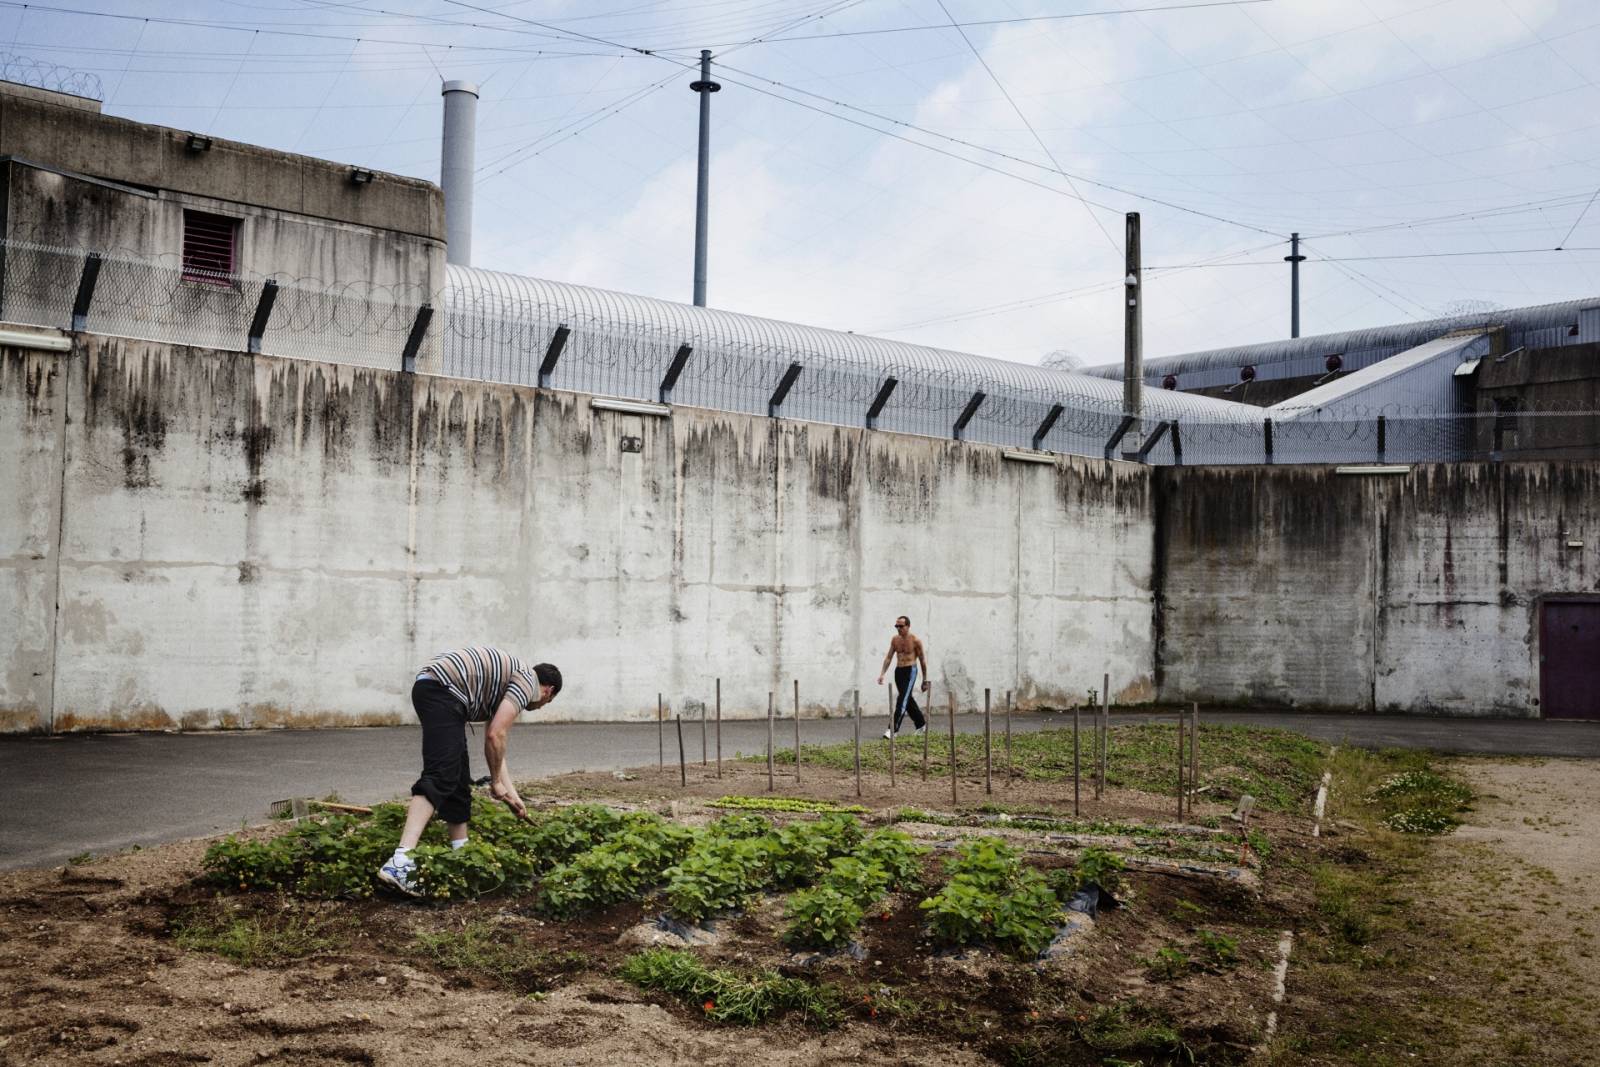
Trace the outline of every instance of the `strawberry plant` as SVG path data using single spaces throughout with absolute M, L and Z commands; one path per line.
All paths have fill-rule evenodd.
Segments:
M 1022 866 L 1017 851 L 998 839 L 981 838 L 964 842 L 946 864 L 949 880 L 939 892 L 921 903 L 920 908 L 928 913 L 935 936 L 948 944 L 990 943 L 1021 953 L 1034 954 L 1043 949 L 1053 937 L 1060 908 L 1055 892 L 1041 873 Z
M 855 818 L 844 814 L 829 814 L 814 821 L 793 823 L 782 828 L 777 832 L 772 861 L 772 874 L 774 883 L 785 886 L 807 885 L 817 880 L 827 869 L 828 861 L 834 857 L 850 853 L 861 841 L 861 826 Z
M 708 834 L 674 867 L 665 872 L 667 883 L 665 893 L 670 909 L 681 918 L 694 923 L 716 913 L 741 906 L 749 896 L 763 887 L 769 879 L 773 844 L 772 836 L 731 838 Z
M 788 906 L 791 921 L 783 937 L 792 943 L 823 948 L 833 948 L 851 941 L 865 913 L 883 894 L 890 885 L 892 876 L 879 862 L 850 856 L 832 858 L 829 872 L 815 888 L 798 891 L 790 896 Z
M 665 871 L 688 851 L 696 836 L 692 830 L 649 813 L 631 813 L 623 817 L 623 827 L 601 843 L 550 870 L 541 883 L 541 906 L 547 913 L 561 917 L 635 897 L 658 882 Z

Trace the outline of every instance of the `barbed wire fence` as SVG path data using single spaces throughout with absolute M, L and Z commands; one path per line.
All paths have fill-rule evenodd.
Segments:
M 98 75 L 8 52 L 0 52 L 0 80 L 31 87 L 99 101 L 104 101 L 103 85 Z
M 180 258 L 72 249 L 13 239 L 0 242 L 0 320 L 199 347 L 566 390 L 602 396 L 978 442 L 1007 448 L 1186 465 L 1411 463 L 1510 458 L 1600 458 L 1600 412 L 1570 408 L 1490 413 L 1441 412 L 1397 406 L 1323 413 L 1251 413 L 1232 418 L 1130 418 L 1103 382 L 1029 389 L 963 366 L 848 358 L 804 343 L 782 344 L 764 336 L 686 336 L 672 324 L 651 321 L 620 304 L 587 309 L 448 286 L 433 293 L 409 284 L 326 284 L 315 278 L 216 273 L 185 267 Z

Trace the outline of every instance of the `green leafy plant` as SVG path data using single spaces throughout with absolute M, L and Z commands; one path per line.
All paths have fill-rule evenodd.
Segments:
M 1198 930 L 1196 934 L 1199 947 L 1212 965 L 1219 967 L 1230 966 L 1237 962 L 1239 941 L 1236 937 L 1209 930 Z
M 791 921 L 784 934 L 785 940 L 797 944 L 822 948 L 835 948 L 850 941 L 866 913 L 890 886 L 893 875 L 876 859 L 845 856 L 831 859 L 829 872 L 816 888 L 795 892 L 789 899 L 788 908 Z
M 1144 960 L 1148 972 L 1155 980 L 1172 980 L 1188 974 L 1192 968 L 1190 957 L 1179 949 L 1169 946 L 1158 949 L 1152 956 Z
M 547 913 L 561 918 L 635 897 L 661 880 L 665 872 L 689 851 L 695 839 L 695 832 L 655 815 L 641 812 L 624 815 L 622 827 L 602 842 L 550 870 L 540 883 L 540 907 Z
M 1035 954 L 1047 946 L 1054 935 L 1061 908 L 1056 893 L 1043 874 L 1021 865 L 1017 850 L 996 838 L 979 838 L 964 842 L 945 866 L 950 878 L 939 892 L 919 904 L 928 913 L 935 936 L 946 943 L 963 944 L 982 942 L 992 943 L 1018 953 Z
M 1065 903 L 1086 886 L 1094 883 L 1107 893 L 1115 893 L 1121 886 L 1125 863 L 1118 855 L 1098 847 L 1088 847 L 1080 853 L 1073 868 L 1055 870 L 1050 876 L 1050 881 L 1060 900 Z
M 653 949 L 630 956 L 619 971 L 624 979 L 640 987 L 665 992 L 696 1005 L 706 1018 L 719 1022 L 753 1025 L 785 1013 L 797 1013 L 806 1021 L 826 1026 L 834 1024 L 840 1013 L 838 994 L 828 987 L 784 977 L 769 969 L 745 975 L 723 968 L 708 968 L 692 954 L 681 950 Z
M 829 814 L 809 822 L 792 823 L 778 830 L 772 851 L 771 870 L 774 883 L 783 886 L 800 886 L 815 882 L 827 869 L 828 861 L 837 856 L 848 854 L 860 843 L 862 836 L 860 822 L 847 814 Z
M 738 907 L 765 885 L 769 877 L 773 844 L 771 837 L 727 837 L 711 834 L 705 836 L 677 865 L 664 872 L 666 883 L 665 895 L 673 914 L 690 921 L 699 921 L 713 914 Z

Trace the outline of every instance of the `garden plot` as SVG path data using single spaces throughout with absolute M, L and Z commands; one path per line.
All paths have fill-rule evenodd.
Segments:
M 1162 796 L 1130 779 L 1090 817 L 1076 818 L 1035 779 L 1039 793 L 964 809 L 862 805 L 868 812 L 802 810 L 855 804 L 840 788 L 826 804 L 735 790 L 703 796 L 645 781 L 648 772 L 573 803 L 581 783 L 570 777 L 530 788 L 557 795 L 525 825 L 481 803 L 469 848 L 453 853 L 435 832 L 416 853 L 429 899 L 421 903 L 382 895 L 371 876 L 399 834 L 399 805 L 252 830 L 219 842 L 176 846 L 0 880 L 0 964 L 15 1011 L 0 1033 L 0 1063 L 430 1063 L 465 1052 L 504 1062 L 816 1063 L 837 1061 L 970 1063 L 1245 1062 L 1262 1035 L 1279 932 L 1308 911 L 1306 867 L 1326 845 L 1307 836 L 1308 791 L 1264 815 L 1250 841 L 1258 887 L 1191 868 L 1238 854 L 1239 837 L 1222 804 L 1195 814 L 1216 827 L 1171 825 Z M 1088 930 L 1068 910 L 1089 881 L 1112 892 Z M 886 783 L 871 778 L 866 793 L 886 794 Z

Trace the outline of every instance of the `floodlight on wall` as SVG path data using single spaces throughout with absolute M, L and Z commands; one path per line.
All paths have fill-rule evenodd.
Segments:
M 1169 373 L 1163 377 L 1161 385 L 1164 390 L 1176 390 L 1178 387 L 1178 379 L 1176 375 Z
M 1034 452 L 1012 449 L 1002 449 L 1001 455 L 1003 460 L 1011 461 L 1054 465 L 1055 458 L 1051 453 Z
M 1412 468 L 1408 465 L 1395 465 L 1372 464 L 1366 465 L 1337 466 L 1334 472 L 1339 475 L 1400 475 L 1409 473 Z
M 212 149 L 213 141 L 212 137 L 191 133 L 186 137 L 185 147 L 188 152 L 196 154 L 206 152 Z
M 0 329 L 0 347 L 10 347 L 35 350 L 63 352 L 70 351 L 72 347 L 72 339 L 57 331 L 36 333 L 23 330 Z
M 646 416 L 669 417 L 671 413 L 671 407 L 665 404 L 606 397 L 595 397 L 590 400 L 590 409 Z
M 369 184 L 373 181 L 375 176 L 373 171 L 363 168 L 353 167 L 349 174 L 349 180 L 352 184 L 359 185 L 364 185 Z

